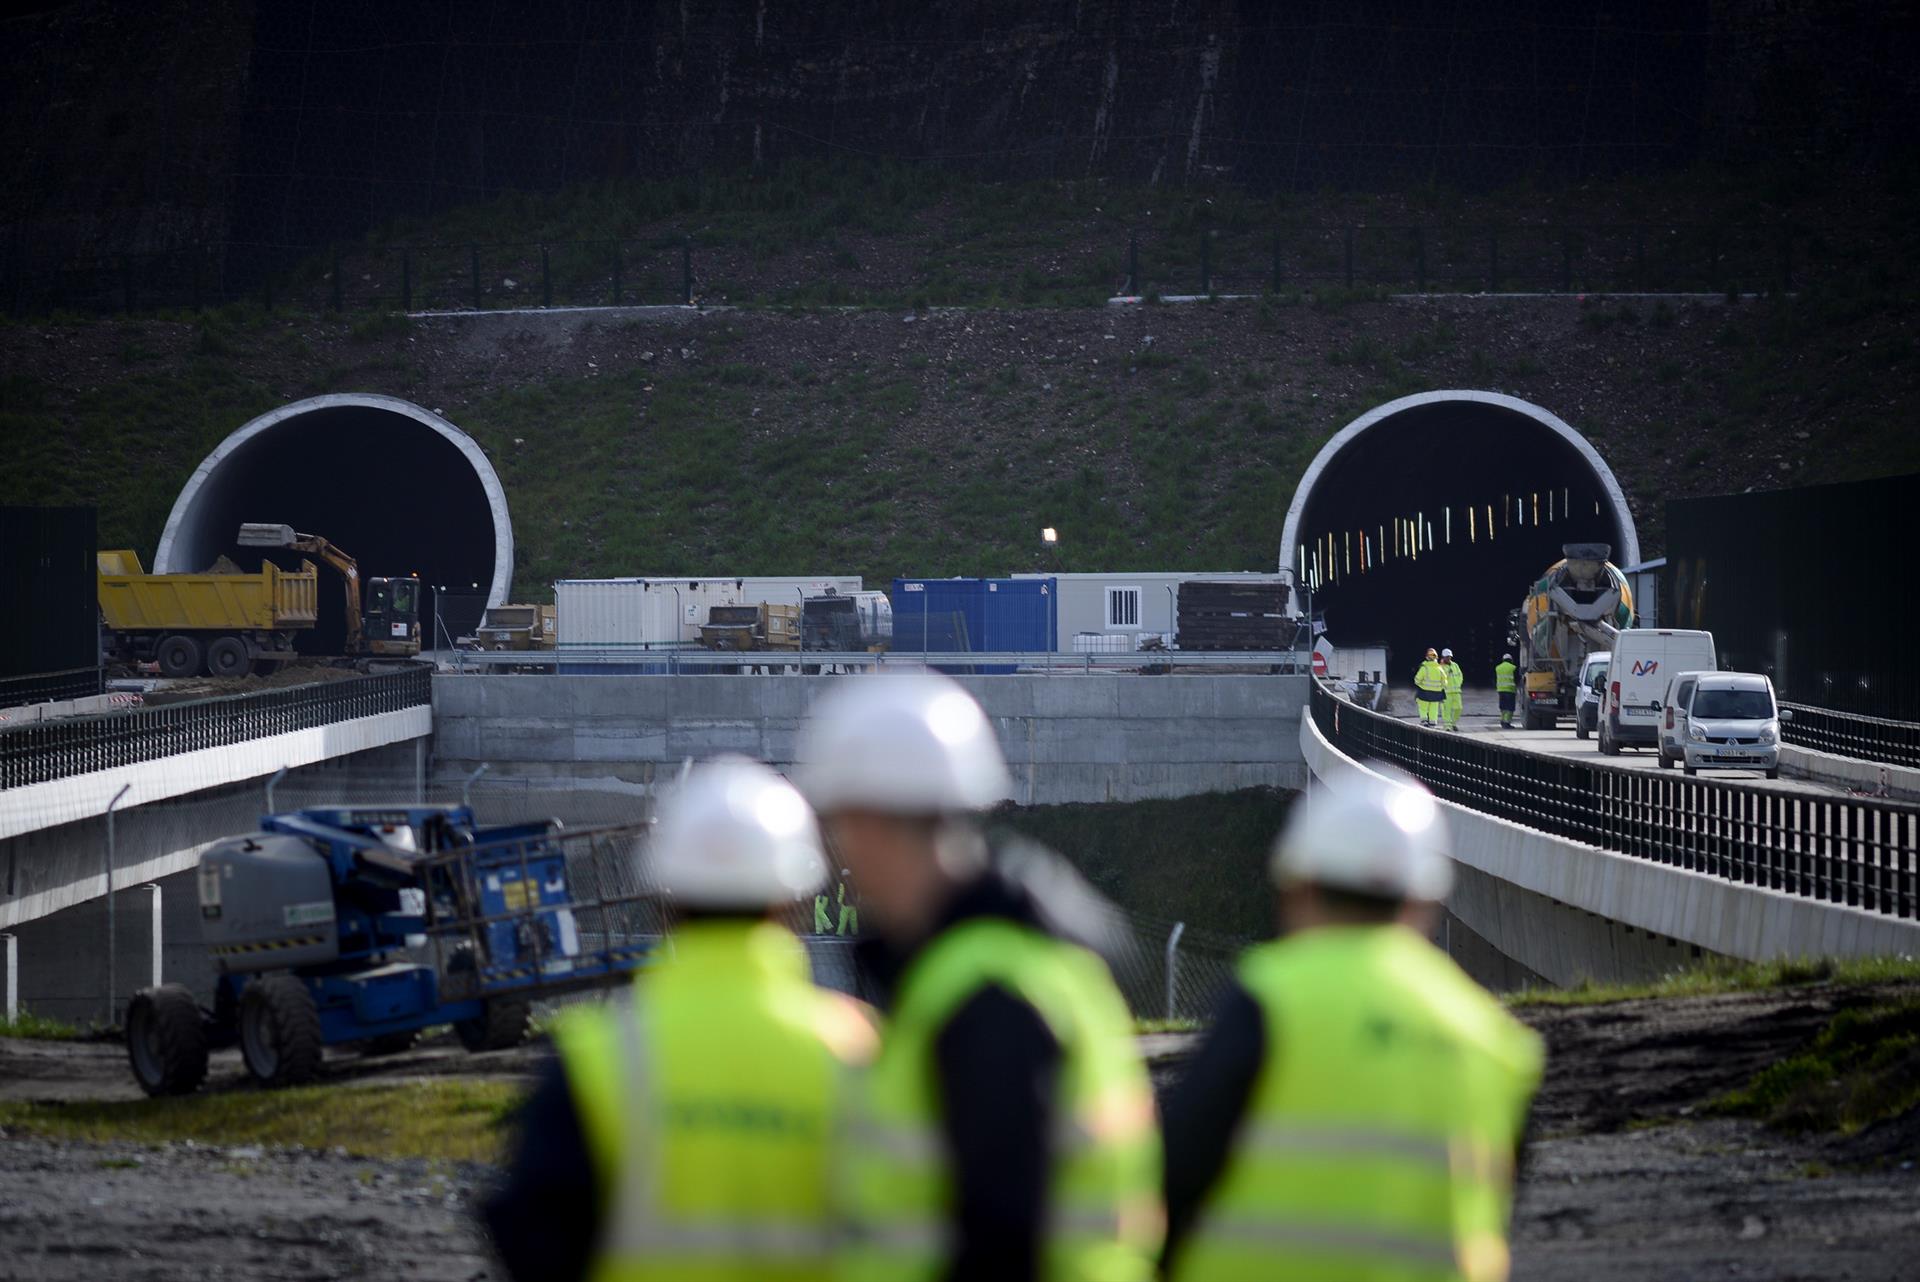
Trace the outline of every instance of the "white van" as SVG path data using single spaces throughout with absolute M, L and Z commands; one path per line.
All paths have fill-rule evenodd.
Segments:
M 1574 717 L 1576 739 L 1585 740 L 1597 729 L 1599 710 L 1604 702 L 1611 652 L 1602 650 L 1589 653 L 1583 662 L 1574 692 Z
M 1759 673 L 1700 673 L 1685 710 L 1674 717 L 1681 729 L 1679 758 L 1688 776 L 1702 769 L 1759 769 L 1771 780 L 1779 777 L 1779 722 L 1791 719 L 1791 710 L 1779 709 L 1769 678 Z
M 1682 672 L 1716 670 L 1717 660 L 1712 633 L 1698 630 L 1630 629 L 1620 632 L 1611 649 L 1607 700 L 1598 717 L 1599 752 L 1616 756 L 1622 746 L 1656 746 L 1663 712 L 1663 697 L 1671 677 Z
M 1684 742 L 1687 731 L 1687 711 L 1701 678 L 1713 674 L 1700 672 L 1682 672 L 1671 677 L 1662 700 L 1664 707 L 1657 736 L 1657 747 L 1661 769 L 1667 768 L 1682 759 Z

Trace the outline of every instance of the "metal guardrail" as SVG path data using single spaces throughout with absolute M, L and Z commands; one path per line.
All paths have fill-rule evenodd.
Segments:
M 1793 711 L 1793 720 L 1781 723 L 1781 740 L 1794 746 L 1874 762 L 1920 768 L 1920 722 L 1890 720 L 1794 703 L 1782 703 L 1782 707 Z
M 421 664 L 401 671 L 79 718 L 0 729 L 0 791 L 101 770 L 123 767 L 200 749 L 223 746 L 431 703 L 431 669 Z
M 1318 680 L 1311 691 L 1311 713 L 1321 733 L 1350 758 L 1393 763 L 1422 781 L 1439 797 L 1545 832 L 1620 853 L 1734 882 L 1906 919 L 1920 918 L 1920 808 L 1885 801 L 1824 796 L 1555 758 L 1459 737 L 1440 735 L 1339 700 Z
M 748 668 L 801 669 L 955 668 L 1014 669 L 1027 674 L 1071 674 L 1095 671 L 1165 672 L 1171 669 L 1257 667 L 1279 674 L 1302 675 L 1310 670 L 1310 654 L 1304 651 L 1252 652 L 1151 651 L 1073 654 L 1037 652 L 807 651 L 730 651 L 604 647 L 583 647 L 553 651 L 465 651 L 441 658 L 442 663 L 473 669 L 551 667 L 558 663 L 590 665 L 642 665 L 659 668 L 662 673 L 708 673 Z
M 0 678 L 0 709 L 46 702 L 63 701 L 99 695 L 102 691 L 100 670 L 96 667 L 81 668 Z

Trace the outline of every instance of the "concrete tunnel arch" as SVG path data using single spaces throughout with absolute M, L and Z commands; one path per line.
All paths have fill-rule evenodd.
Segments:
M 1518 606 L 1530 578 L 1557 557 L 1558 542 L 1601 539 L 1612 544 L 1615 564 L 1636 564 L 1641 554 L 1633 515 L 1617 477 L 1589 440 L 1551 411 L 1519 398 L 1492 391 L 1451 388 L 1414 394 L 1380 404 L 1350 422 L 1323 445 L 1303 474 L 1288 509 L 1282 531 L 1278 569 L 1290 582 L 1296 577 L 1301 541 L 1321 532 L 1328 509 L 1349 506 L 1355 484 L 1376 472 L 1416 494 L 1422 492 L 1403 474 L 1412 466 L 1404 456 L 1430 430 L 1446 434 L 1461 447 L 1432 472 L 1435 493 L 1471 488 L 1480 477 L 1498 469 L 1508 454 L 1525 455 L 1530 475 L 1558 476 L 1598 512 L 1533 535 L 1525 570 L 1510 562 L 1498 567 L 1498 595 Z M 1363 612 L 1362 635 L 1347 635 L 1349 643 L 1461 644 L 1443 634 L 1452 632 L 1467 640 L 1467 627 L 1456 622 L 1435 628 L 1444 635 L 1416 642 L 1396 624 L 1379 624 L 1377 610 Z M 1419 588 L 1377 573 L 1364 590 L 1377 592 L 1391 583 L 1395 591 L 1417 597 Z M 1341 643 L 1334 603 L 1351 579 L 1327 593 L 1329 632 Z M 1480 652 L 1497 645 L 1484 634 L 1471 637 L 1476 665 L 1491 663 Z M 1473 576 L 1457 561 L 1451 570 L 1455 583 Z M 1408 600 L 1405 609 L 1414 614 L 1428 607 L 1420 600 Z M 1485 601 L 1476 604 L 1477 613 L 1489 613 L 1493 606 Z M 1302 603 L 1297 591 L 1292 605 L 1297 613 Z M 1396 673 L 1406 656 L 1395 653 Z
M 251 565 L 259 553 L 241 553 L 233 544 L 241 521 L 281 521 L 329 538 L 357 557 L 364 576 L 418 573 L 425 584 L 447 583 L 447 600 L 464 608 L 456 625 L 470 631 L 482 606 L 506 603 L 511 586 L 514 544 L 505 490 L 485 452 L 473 438 L 439 414 L 397 397 L 371 393 L 331 393 L 288 403 L 252 419 L 228 435 L 193 471 L 171 509 L 156 550 L 156 573 L 202 572 L 223 553 Z M 331 594 L 323 583 L 320 649 L 333 643 L 328 617 Z

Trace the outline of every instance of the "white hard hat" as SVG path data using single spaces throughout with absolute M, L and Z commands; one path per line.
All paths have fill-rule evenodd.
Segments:
M 1441 650 L 1441 658 L 1453 658 L 1453 651 L 1449 648 Z
M 957 683 L 935 674 L 857 676 L 837 683 L 814 706 L 800 737 L 796 778 L 804 794 L 820 812 L 851 806 L 906 816 L 982 811 L 1012 796 L 1012 783 L 996 734 L 976 700 Z
M 797 789 L 773 770 L 741 757 L 723 757 L 698 766 L 662 801 L 652 846 L 652 867 L 660 886 L 682 904 L 699 908 L 756 910 L 787 902 L 823 886 L 827 872 L 815 816 Z
M 1296 801 L 1292 817 L 1274 847 L 1269 870 L 1276 885 L 1309 882 L 1335 889 L 1392 899 L 1438 902 L 1451 888 L 1452 870 L 1446 851 L 1445 821 L 1433 796 L 1416 782 L 1370 776 Z
M 1502 656 L 1502 661 L 1511 661 L 1513 657 L 1511 652 L 1505 652 Z

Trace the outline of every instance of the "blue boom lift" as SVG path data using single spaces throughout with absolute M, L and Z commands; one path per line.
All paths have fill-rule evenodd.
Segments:
M 209 1051 L 238 1043 L 249 1072 L 265 1086 L 287 1086 L 314 1079 L 326 1045 L 357 1043 L 370 1054 L 404 1050 L 428 1026 L 451 1024 L 469 1051 L 503 1049 L 526 1039 L 533 999 L 619 982 L 644 961 L 656 935 L 631 870 L 644 825 L 565 832 L 554 822 L 480 828 L 465 805 L 317 808 L 264 817 L 259 832 L 216 842 L 202 854 L 197 872 L 203 932 L 219 973 L 212 1010 L 203 1009 L 183 984 L 143 989 L 128 1006 L 126 1025 L 132 1071 L 148 1095 L 190 1094 L 205 1080 Z M 583 900 L 571 893 L 575 879 L 602 883 L 610 876 L 618 891 Z

